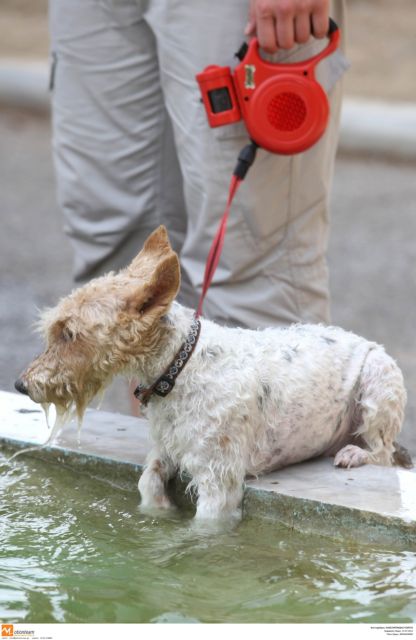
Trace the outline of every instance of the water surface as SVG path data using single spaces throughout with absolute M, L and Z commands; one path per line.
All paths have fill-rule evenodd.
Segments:
M 195 529 L 189 515 L 182 512 L 163 517 L 140 514 L 137 495 L 64 467 L 27 458 L 19 458 L 8 465 L 0 453 L 0 618 L 6 622 L 127 623 L 155 622 L 314 623 L 364 622 L 369 623 L 403 623 L 416 621 L 416 557 L 414 553 L 331 541 L 325 538 L 297 533 L 283 526 L 251 520 L 244 521 L 234 530 L 209 535 Z

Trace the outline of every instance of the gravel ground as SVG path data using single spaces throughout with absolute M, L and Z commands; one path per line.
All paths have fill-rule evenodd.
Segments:
M 337 161 L 332 204 L 333 225 L 329 256 L 334 323 L 382 343 L 398 361 L 404 372 L 409 393 L 409 403 L 402 441 L 416 455 L 416 344 L 414 339 L 416 320 L 416 283 L 414 266 L 416 262 L 415 165 L 384 163 L 374 159 L 340 157 Z M 53 304 L 71 289 L 71 251 L 61 228 L 61 218 L 55 203 L 53 174 L 50 150 L 50 129 L 48 119 L 0 110 L 0 203 L 2 224 L 0 238 L 0 318 L 2 339 L 0 343 L 0 389 L 13 390 L 13 382 L 20 371 L 41 348 L 40 340 L 31 329 L 39 307 Z M 126 383 L 118 382 L 108 396 L 103 408 L 127 413 L 129 405 Z

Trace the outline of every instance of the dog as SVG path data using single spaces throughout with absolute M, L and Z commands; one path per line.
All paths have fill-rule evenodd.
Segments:
M 196 319 L 193 312 L 174 301 L 180 286 L 180 267 L 178 257 L 171 247 L 165 227 L 161 226 L 150 235 L 139 254 L 126 269 L 92 280 L 43 313 L 39 325 L 46 338 L 46 350 L 28 366 L 14 386 L 42 405 L 55 404 L 61 425 L 75 411 L 80 421 L 89 402 L 119 374 L 137 378 L 142 382 L 135 395 L 142 399 L 144 415 L 149 418 L 154 445 L 138 484 L 143 509 L 169 509 L 172 505 L 166 490 L 167 483 L 178 471 L 192 477 L 187 489 L 197 493 L 196 519 L 229 518 L 241 514 L 244 478 L 261 474 L 319 456 L 334 456 L 334 465 L 346 468 L 367 464 L 390 465 L 394 462 L 396 438 L 402 426 L 406 396 L 401 370 L 383 347 L 337 327 L 310 324 L 260 330 L 221 327 L 208 319 Z

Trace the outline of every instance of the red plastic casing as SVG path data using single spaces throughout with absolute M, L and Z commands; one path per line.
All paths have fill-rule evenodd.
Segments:
M 209 123 L 211 127 L 216 127 L 236 122 L 241 119 L 241 113 L 234 86 L 230 67 L 222 67 L 214 65 L 210 65 L 204 69 L 201 73 L 197 74 L 196 78 L 199 84 L 203 101 L 208 118 Z M 209 92 L 225 86 L 228 90 L 232 105 L 231 109 L 226 111 L 215 113 L 212 108 L 209 98 Z
M 201 89 L 210 126 L 219 126 L 238 121 L 242 115 L 250 138 L 263 148 L 275 153 L 284 154 L 294 154 L 306 150 L 318 141 L 325 131 L 329 116 L 329 105 L 326 93 L 316 80 L 315 71 L 317 64 L 337 48 L 340 40 L 340 32 L 337 28 L 330 33 L 328 45 L 319 53 L 306 61 L 291 63 L 277 63 L 269 62 L 260 57 L 258 39 L 252 39 L 244 57 L 231 74 L 229 67 L 209 67 L 197 76 Z M 207 92 L 220 86 L 227 86 L 233 105 L 231 110 L 213 114 Z

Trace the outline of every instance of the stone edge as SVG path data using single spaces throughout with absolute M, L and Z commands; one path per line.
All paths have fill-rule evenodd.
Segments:
M 247 486 L 244 493 L 243 507 L 244 517 L 257 518 L 282 524 L 297 531 L 304 533 L 318 534 L 340 540 L 368 544 L 386 545 L 390 547 L 406 549 L 416 548 L 416 529 L 414 524 L 395 517 L 381 515 L 376 513 L 284 494 Z M 55 446 L 50 446 L 37 449 L 26 454 L 50 463 L 61 464 L 79 472 L 83 472 L 122 490 L 137 491 L 137 482 L 143 469 L 143 465 L 114 459 Z M 181 506 L 192 507 L 192 499 L 185 495 L 186 479 L 177 479 L 171 483 L 169 491 L 176 502 Z M 28 448 L 28 444 L 11 438 L 0 437 L 0 449 L 7 454 Z

